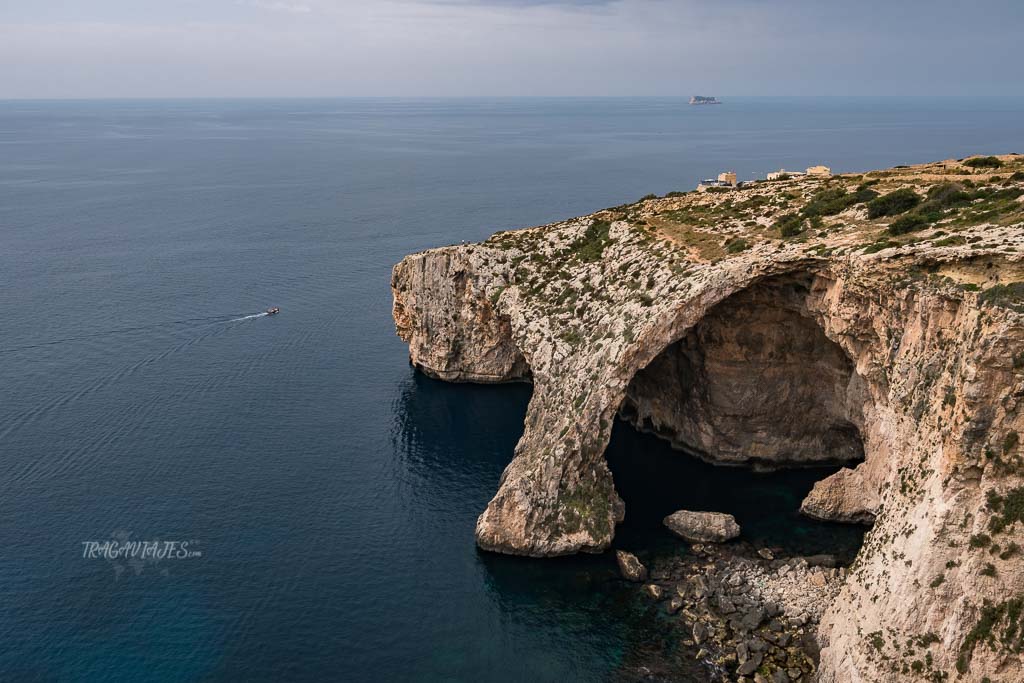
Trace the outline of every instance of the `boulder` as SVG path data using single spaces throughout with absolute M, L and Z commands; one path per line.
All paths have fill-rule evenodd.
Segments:
M 696 622 L 693 626 L 692 634 L 694 642 L 698 645 L 701 645 L 708 637 L 709 633 L 706 625 L 700 622 Z
M 680 510 L 666 517 L 663 522 L 671 531 L 685 540 L 696 543 L 723 542 L 738 537 L 740 533 L 740 528 L 732 515 L 714 512 L 699 512 Z
M 763 654 L 759 653 L 754 653 L 738 667 L 736 673 L 743 676 L 753 674 L 761 664 L 763 660 Z
M 817 482 L 801 504 L 800 511 L 805 515 L 817 520 L 853 523 L 873 524 L 879 504 L 877 491 L 863 478 L 860 469 L 843 468 L 829 477 Z
M 635 582 L 642 582 L 646 580 L 648 575 L 647 569 L 639 560 L 636 556 L 629 552 L 618 550 L 615 554 L 621 575 L 627 580 Z
M 808 565 L 812 567 L 816 567 L 835 568 L 838 563 L 837 559 L 834 555 L 822 554 L 808 556 L 804 558 Z

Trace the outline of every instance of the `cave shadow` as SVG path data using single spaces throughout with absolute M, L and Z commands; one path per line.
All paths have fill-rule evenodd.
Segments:
M 616 531 L 615 546 L 648 553 L 671 548 L 662 519 L 678 509 L 731 513 L 741 525 L 743 540 L 796 555 L 827 553 L 851 563 L 864 540 L 864 526 L 815 521 L 798 513 L 802 501 L 818 481 L 865 459 L 860 429 L 868 393 L 851 357 L 834 341 L 828 338 L 812 306 L 817 276 L 810 272 L 794 272 L 762 278 L 717 303 L 694 325 L 668 345 L 631 379 L 605 455 L 617 489 L 625 504 L 626 518 Z
M 781 548 L 785 553 L 804 555 L 824 553 L 834 554 L 844 563 L 852 562 L 862 542 L 866 526 L 815 521 L 799 513 L 800 504 L 816 482 L 840 470 L 838 466 L 808 467 L 765 472 L 745 467 L 714 465 L 673 447 L 663 439 L 637 430 L 625 421 L 617 420 L 605 455 L 618 492 L 625 504 L 626 518 L 616 529 L 615 547 L 650 554 L 673 553 L 684 543 L 673 536 L 663 524 L 664 517 L 680 509 L 723 512 L 733 515 L 742 528 L 741 538 L 756 545 Z

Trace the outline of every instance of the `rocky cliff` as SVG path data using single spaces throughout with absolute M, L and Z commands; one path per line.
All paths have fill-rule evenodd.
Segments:
M 650 198 L 558 224 L 497 234 L 484 243 L 441 248 L 409 256 L 393 269 L 395 323 L 417 369 L 444 380 L 485 382 L 531 380 L 534 387 L 521 441 L 475 531 L 479 546 L 494 551 L 537 557 L 608 549 L 625 511 L 602 455 L 616 414 L 712 462 L 768 468 L 837 461 L 850 466 L 817 485 L 802 506 L 806 513 L 822 519 L 875 522 L 854 565 L 820 623 L 822 681 L 1024 680 L 1024 468 L 1017 434 L 1024 428 L 1024 270 L 1020 250 L 1024 236 L 1024 157 L 1010 155 L 992 162 L 950 161 L 850 176 L 765 182 L 735 190 Z

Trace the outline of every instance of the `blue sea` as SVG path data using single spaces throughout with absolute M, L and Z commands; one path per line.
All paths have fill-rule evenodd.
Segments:
M 450 385 L 415 374 L 391 322 L 390 267 L 409 252 L 581 214 L 655 193 L 691 189 L 700 178 L 733 169 L 742 178 L 822 163 L 844 172 L 977 154 L 1024 152 L 1024 99 L 727 98 L 719 107 L 689 107 L 682 99 L 0 101 L 0 680 L 22 681 L 626 681 L 643 662 L 677 660 L 678 680 L 703 680 L 663 618 L 618 577 L 610 555 L 536 561 L 481 553 L 472 532 L 521 433 L 530 387 Z M 680 507 L 733 511 L 750 539 L 803 552 L 854 552 L 860 530 L 810 522 L 795 515 L 800 499 L 828 469 L 763 474 L 704 465 L 621 423 L 616 425 L 607 455 L 628 512 L 615 543 L 643 557 L 686 552 L 660 527 L 661 516 Z M 111 543 L 149 543 L 147 558 L 108 557 Z M 257 315 L 271 305 L 282 309 L 276 317 Z

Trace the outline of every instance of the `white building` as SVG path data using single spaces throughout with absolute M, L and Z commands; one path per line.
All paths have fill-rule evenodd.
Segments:
M 787 171 L 784 168 L 777 171 L 768 173 L 766 179 L 770 181 L 790 177 L 799 177 L 805 175 L 803 172 Z

